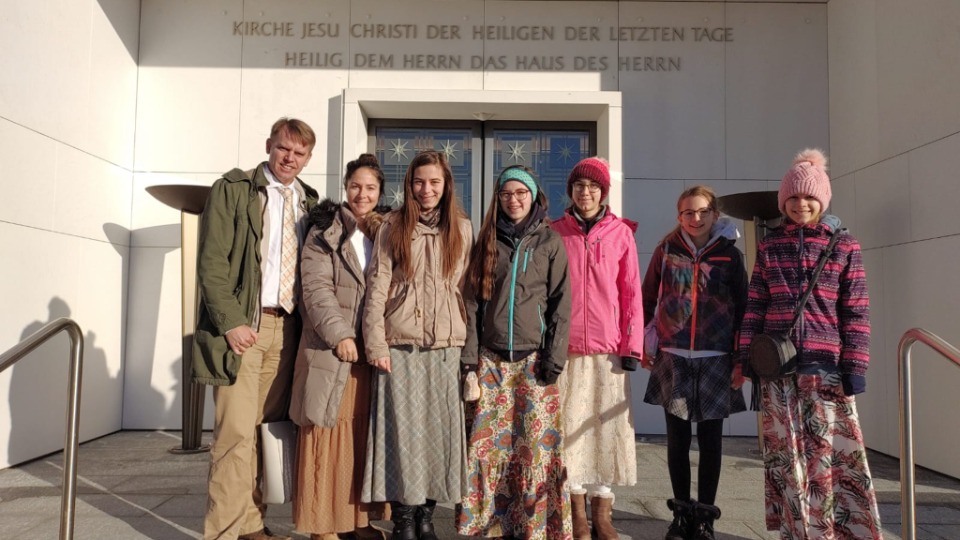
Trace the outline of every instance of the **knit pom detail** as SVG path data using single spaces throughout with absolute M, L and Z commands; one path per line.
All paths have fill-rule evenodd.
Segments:
M 805 149 L 796 156 L 793 163 L 795 165 L 805 162 L 809 162 L 813 166 L 824 171 L 827 171 L 827 158 L 820 149 Z

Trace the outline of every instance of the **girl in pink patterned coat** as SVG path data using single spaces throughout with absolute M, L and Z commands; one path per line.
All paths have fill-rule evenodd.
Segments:
M 760 385 L 765 473 L 766 521 L 768 530 L 779 531 L 782 540 L 822 539 L 882 539 L 877 504 L 853 396 L 865 391 L 869 351 L 870 322 L 866 278 L 858 241 L 844 229 L 840 229 L 838 218 L 822 213 L 830 203 L 831 191 L 825 158 L 819 150 L 807 150 L 799 154 L 781 182 L 778 200 L 784 219 L 783 226 L 770 232 L 760 243 L 740 336 L 740 352 L 745 360 L 754 335 L 788 330 L 799 298 L 808 287 L 813 287 L 811 296 L 790 336 L 799 354 L 797 373 L 787 378 L 763 380 Z M 839 235 L 835 247 L 816 283 L 808 282 L 832 235 Z

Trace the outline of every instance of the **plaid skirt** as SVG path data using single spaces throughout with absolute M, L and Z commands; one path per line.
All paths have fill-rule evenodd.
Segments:
M 466 448 L 465 429 L 460 387 L 460 347 L 428 350 L 410 346 L 390 347 L 391 373 L 376 370 L 373 377 L 366 459 L 361 502 L 396 501 L 406 505 L 420 505 L 431 499 L 441 502 L 458 502 L 463 494 Z
M 457 510 L 457 528 L 460 535 L 490 537 L 512 536 L 529 540 L 571 540 L 572 528 L 569 494 L 564 488 L 566 473 L 563 460 L 560 395 L 557 386 L 544 384 L 534 377 L 538 356 L 536 352 L 519 361 L 509 362 L 483 347 L 480 353 L 478 374 L 481 393 L 477 406 L 469 443 L 467 464 L 468 490 Z
M 882 539 L 878 508 L 868 464 L 854 398 L 843 394 L 840 375 L 834 374 L 802 374 L 795 377 L 764 382 L 761 387 L 766 524 L 768 530 L 780 532 L 781 539 L 788 540 L 826 539 L 843 540 Z
M 728 354 L 699 358 L 685 358 L 660 349 L 649 379 L 644 402 L 661 406 L 669 413 L 679 418 L 693 422 L 726 418 L 731 414 L 747 410 L 742 390 L 730 388 L 734 357 Z

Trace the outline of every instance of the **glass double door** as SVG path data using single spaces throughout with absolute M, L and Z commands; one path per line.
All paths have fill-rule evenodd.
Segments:
M 373 123 L 370 143 L 386 175 L 386 203 L 396 208 L 403 200 L 403 181 L 408 165 L 417 153 L 426 150 L 435 150 L 445 153 L 454 175 L 457 196 L 477 229 L 491 201 L 496 177 L 506 167 L 519 164 L 530 168 L 535 172 L 548 199 L 548 208 L 550 217 L 558 217 L 569 204 L 566 194 L 566 179 L 573 166 L 580 160 L 596 153 L 596 136 L 595 125 L 583 123 L 525 122 L 409 122 Z

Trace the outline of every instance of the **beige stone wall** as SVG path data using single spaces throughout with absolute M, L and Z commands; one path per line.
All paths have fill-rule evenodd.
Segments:
M 833 0 L 828 5 L 830 65 L 830 132 L 835 213 L 840 214 L 862 243 L 870 287 L 873 335 L 867 393 L 858 400 L 867 445 L 891 455 L 899 455 L 899 426 L 897 348 L 900 337 L 908 328 L 924 327 L 957 346 L 960 341 L 960 290 L 956 271 L 960 263 L 960 223 L 955 216 L 955 203 L 960 195 L 960 70 L 960 4 L 951 0 L 911 1 Z M 914 348 L 915 454 L 918 464 L 960 477 L 955 451 L 960 441 L 960 423 L 955 412 L 960 370 L 919 343 Z
M 82 0 L 51 3 L 13 0 L 4 2 L 0 24 L 3 64 L 0 78 L 0 159 L 4 164 L 3 185 L 6 193 L 0 200 L 0 251 L 4 252 L 0 283 L 0 350 L 6 350 L 54 318 L 73 317 L 85 332 L 85 360 L 81 410 L 81 436 L 86 439 L 120 430 L 123 393 L 123 352 L 130 259 L 130 225 L 136 102 L 139 6 L 131 2 Z M 67 337 L 61 335 L 0 375 L 0 468 L 63 448 L 69 355 Z

